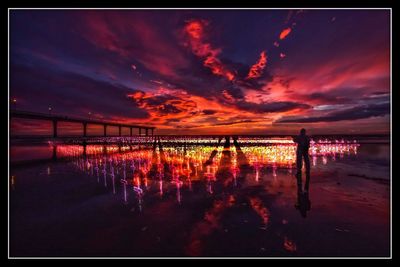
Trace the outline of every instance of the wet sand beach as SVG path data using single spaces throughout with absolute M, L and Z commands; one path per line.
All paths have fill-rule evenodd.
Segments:
M 140 208 L 137 194 L 128 186 L 127 204 L 124 203 L 123 186 L 117 183 L 114 195 L 109 182 L 107 187 L 93 175 L 81 171 L 73 163 L 53 162 L 13 168 L 14 182 L 10 192 L 10 256 L 112 256 L 145 257 L 161 256 L 260 257 L 313 256 L 323 257 L 338 256 L 390 256 L 390 185 L 387 177 L 370 176 L 346 165 L 353 164 L 349 158 L 339 158 L 326 164 L 318 164 L 312 168 L 309 197 L 311 203 L 309 211 L 302 214 L 295 206 L 297 199 L 295 174 L 286 169 L 261 168 L 258 175 L 250 168 L 243 168 L 235 182 L 222 165 L 216 181 L 194 180 L 190 185 L 185 181 L 178 190 L 176 183 L 169 181 L 163 183 L 163 192 L 161 196 L 159 180 L 148 180 L 147 189 L 143 187 L 143 196 Z M 220 160 L 223 166 L 224 158 L 223 154 Z

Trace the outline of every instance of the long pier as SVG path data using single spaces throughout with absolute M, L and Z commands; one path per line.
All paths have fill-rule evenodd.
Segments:
M 65 116 L 56 114 L 52 115 L 52 114 L 39 113 L 26 111 L 14 110 L 10 110 L 10 119 L 15 118 L 31 119 L 52 121 L 53 131 L 53 137 L 57 139 L 58 135 L 57 126 L 59 121 L 66 122 L 70 122 L 81 123 L 83 126 L 83 137 L 87 137 L 87 124 L 98 125 L 102 125 L 104 128 L 104 135 L 102 136 L 107 136 L 107 126 L 115 126 L 119 128 L 119 132 L 118 136 L 121 136 L 123 126 L 130 129 L 130 136 L 132 136 L 132 129 L 139 129 L 139 135 L 142 135 L 142 130 L 145 130 L 145 135 L 148 136 L 149 134 L 149 130 L 151 131 L 151 135 L 154 135 L 154 130 L 156 127 L 137 125 L 126 124 L 93 119 L 86 119 L 82 118 Z

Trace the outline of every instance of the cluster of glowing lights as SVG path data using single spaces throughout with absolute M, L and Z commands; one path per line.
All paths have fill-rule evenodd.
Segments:
M 207 175 L 215 173 L 219 166 L 219 162 L 221 159 L 222 146 L 195 146 L 199 143 L 204 144 L 214 144 L 218 141 L 214 138 L 204 138 L 200 139 L 196 142 L 189 138 L 178 140 L 179 138 L 170 138 L 162 139 L 161 143 L 170 143 L 174 144 L 163 147 L 162 152 L 162 156 L 157 144 L 155 151 L 152 150 L 153 142 L 142 142 L 143 146 L 137 145 L 118 144 L 106 145 L 86 145 L 86 155 L 90 155 L 89 160 L 98 159 L 102 157 L 110 158 L 117 162 L 129 159 L 134 160 L 139 160 L 148 164 L 154 164 L 154 158 L 156 158 L 156 164 L 161 164 L 161 156 L 163 162 L 172 168 L 175 168 L 177 172 L 186 176 L 195 176 L 194 179 L 199 179 L 199 171 L 204 171 L 204 166 L 207 162 Z M 281 168 L 292 168 L 296 160 L 296 144 L 290 139 L 241 138 L 238 143 L 244 144 L 241 149 L 252 167 L 256 169 L 271 166 Z M 359 145 L 356 141 L 320 140 L 317 141 L 311 140 L 309 152 L 310 156 L 315 157 L 332 157 L 334 160 L 337 154 L 342 158 L 344 155 L 357 154 L 357 149 Z M 61 156 L 79 157 L 83 154 L 84 150 L 82 146 L 72 145 L 61 145 L 56 148 Z M 232 145 L 230 146 L 231 160 L 231 164 L 235 169 L 237 155 L 236 148 Z M 210 162 L 209 159 L 210 156 L 215 149 L 216 153 Z
M 132 144 L 145 145 L 153 142 L 154 140 L 154 136 L 133 136 L 131 137 L 95 137 L 87 138 L 86 141 L 87 144 L 96 144 L 100 143 L 105 144 L 118 144 L 127 145 Z M 66 143 L 71 144 L 81 144 L 82 142 L 81 140 L 77 139 L 73 139 L 66 141 Z
M 220 141 L 214 137 L 207 138 L 203 137 L 198 142 L 205 144 L 209 143 L 215 145 L 196 145 L 192 138 L 162 137 L 159 144 L 157 139 L 148 137 L 140 140 L 136 138 L 124 141 L 112 139 L 109 145 L 88 145 L 84 148 L 79 145 L 57 145 L 57 151 L 64 156 L 69 157 L 78 168 L 95 177 L 98 183 L 102 183 L 106 187 L 111 186 L 115 195 L 117 183 L 123 186 L 124 203 L 127 203 L 128 187 L 134 193 L 138 201 L 139 210 L 142 210 L 142 198 L 150 187 L 156 188 L 162 198 L 166 187 L 176 189 L 177 202 L 182 203 L 181 188 L 185 187 L 192 191 L 192 181 L 204 181 L 206 185 L 206 191 L 210 194 L 214 194 L 213 185 L 218 179 L 218 173 L 222 171 L 230 173 L 233 180 L 233 185 L 236 186 L 241 170 L 239 159 L 239 153 L 243 155 L 254 172 L 255 181 L 259 181 L 260 173 L 267 168 L 272 167 L 274 178 L 278 168 L 291 170 L 295 168 L 296 158 L 296 145 L 291 139 L 285 138 L 276 139 L 270 138 L 239 138 L 238 142 L 240 149 L 231 143 L 228 149 L 223 147 L 224 139 Z M 322 163 L 326 164 L 329 156 L 334 160 L 337 155 L 343 156 L 357 153 L 357 149 L 359 145 L 356 141 L 333 140 L 311 140 L 309 152 L 315 167 L 317 157 L 322 157 Z M 264 210 L 259 212 L 265 214 Z
M 242 150 L 249 160 L 250 165 L 256 169 L 265 166 L 292 168 L 296 163 L 296 153 L 297 145 L 290 139 L 282 139 L 262 140 L 253 139 L 249 140 L 244 140 L 245 143 L 253 144 L 258 142 L 270 145 L 250 146 L 243 147 Z M 311 140 L 310 145 L 309 154 L 313 159 L 313 165 L 316 166 L 316 157 L 322 157 L 323 164 L 327 164 L 327 157 L 331 157 L 334 161 L 338 154 L 341 158 L 345 156 L 343 155 L 357 154 L 357 149 L 359 145 L 356 140 L 351 141 L 337 140 L 326 140 L 316 140 L 318 141 Z

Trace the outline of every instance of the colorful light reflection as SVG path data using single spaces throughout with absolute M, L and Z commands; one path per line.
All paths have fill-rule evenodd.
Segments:
M 237 142 L 230 138 L 158 137 L 134 138 L 110 138 L 100 145 L 95 142 L 90 142 L 85 146 L 73 144 L 67 145 L 57 145 L 57 152 L 59 156 L 68 158 L 81 170 L 92 176 L 97 177 L 97 183 L 103 178 L 105 188 L 112 184 L 113 193 L 116 194 L 116 185 L 122 184 L 124 188 L 124 202 L 127 203 L 126 187 L 131 187 L 139 202 L 139 207 L 141 211 L 143 194 L 153 186 L 157 187 L 160 197 L 162 197 L 166 188 L 171 184 L 175 189 L 178 204 L 182 201 L 181 191 L 184 186 L 192 191 L 192 181 L 203 181 L 206 185 L 206 191 L 210 194 L 214 194 L 213 185 L 220 177 L 224 177 L 223 186 L 227 186 L 231 181 L 235 187 L 245 160 L 248 168 L 254 172 L 256 183 L 267 168 L 272 169 L 272 176 L 276 178 L 278 170 L 287 170 L 291 175 L 296 161 L 296 144 L 289 138 L 268 138 L 240 137 Z M 329 159 L 335 160 L 337 156 L 341 158 L 352 154 L 356 156 L 359 145 L 356 140 L 324 140 L 311 140 L 309 152 L 312 159 L 312 167 L 318 165 L 318 158 L 322 158 L 322 164 L 327 164 Z M 225 145 L 220 142 L 225 139 Z

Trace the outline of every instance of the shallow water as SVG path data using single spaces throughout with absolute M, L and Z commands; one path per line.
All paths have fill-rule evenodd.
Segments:
M 10 191 L 10 255 L 15 256 L 254 256 L 258 257 L 283 256 L 388 256 L 390 227 L 389 146 L 385 144 L 362 144 L 354 149 L 339 148 L 333 143 L 329 153 L 320 153 L 313 159 L 309 200 L 311 204 L 309 210 L 303 209 L 304 199 L 300 199 L 300 207 L 296 208 L 297 191 L 293 153 L 291 145 L 281 141 L 273 144 L 254 145 L 250 141 L 239 138 L 237 146 L 232 139 L 213 140 L 201 145 L 165 140 L 154 144 L 154 140 L 120 148 L 112 144 L 105 152 L 102 145 L 86 147 L 86 157 L 83 156 L 83 148 L 75 145 L 57 145 L 57 159 L 28 165 L 12 165 L 10 172 L 12 179 Z M 44 158 L 53 159 L 53 146 L 46 144 L 42 149 Z M 18 155 L 18 148 L 11 147 L 11 157 Z M 25 151 L 18 160 L 25 159 L 29 153 Z

